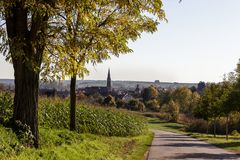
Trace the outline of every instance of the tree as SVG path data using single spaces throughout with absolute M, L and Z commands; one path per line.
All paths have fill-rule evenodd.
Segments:
M 199 106 L 196 110 L 196 115 L 208 121 L 211 120 L 213 120 L 214 125 L 213 127 L 214 137 L 216 137 L 216 122 L 219 117 L 225 114 L 224 112 L 228 110 L 229 109 L 225 108 L 224 104 L 231 90 L 231 86 L 228 85 L 227 82 L 223 82 L 223 83 L 214 84 L 214 83 L 207 85 L 201 98 L 201 101 Z M 227 114 L 229 113 L 228 111 Z
M 20 0 L 16 0 L 10 1 L 4 0 L 0 2 L 0 7 L 1 25 L 0 29 L 1 47 L 1 51 L 6 55 L 7 59 L 10 59 L 13 64 L 15 80 L 15 89 L 14 104 L 13 121 L 21 121 L 21 123 L 29 125 L 34 136 L 34 146 L 38 148 L 38 97 L 39 75 L 42 59 L 43 53 L 46 45 L 48 29 L 48 22 L 50 18 L 54 13 L 57 1 L 42 1 Z
M 46 46 L 50 44 L 54 44 L 59 38 L 59 34 L 63 33 L 58 26 L 66 27 L 60 22 L 54 21 L 58 15 L 65 11 L 66 4 L 73 7 L 76 3 L 79 6 L 83 6 L 82 10 L 87 10 L 93 8 L 98 8 L 105 4 L 111 3 L 112 5 L 122 7 L 128 9 L 130 15 L 143 15 L 140 17 L 152 22 L 151 18 L 143 14 L 147 13 L 157 15 L 161 20 L 164 16 L 164 12 L 162 10 L 162 4 L 161 0 L 133 1 L 124 0 L 122 1 L 118 0 L 114 1 L 106 1 L 100 0 L 96 1 L 58 0 L 14 0 L 10 1 L 6 0 L 2 0 L 0 3 L 0 8 L 1 24 L 0 26 L 1 50 L 13 64 L 15 80 L 15 91 L 14 104 L 13 121 L 21 120 L 21 123 L 29 125 L 34 136 L 34 146 L 38 148 L 38 99 L 39 75 L 43 61 L 45 56 Z M 143 23 L 141 26 L 149 27 L 150 26 Z M 135 37 L 139 36 L 138 32 L 132 33 L 136 35 Z M 157 23 L 151 23 L 154 27 Z M 85 16 L 80 14 L 79 17 L 83 17 Z M 68 54 L 64 52 L 61 54 L 65 55 Z M 89 19 L 85 19 L 86 23 Z M 127 26 L 124 30 L 128 30 Z M 119 29 L 123 29 L 120 26 Z M 51 61 L 53 59 L 47 59 Z M 121 35 L 122 37 L 126 35 Z
M 144 102 L 148 101 L 152 99 L 157 98 L 158 94 L 158 90 L 153 86 L 152 85 L 149 87 L 144 89 L 142 95 Z
M 200 96 L 197 92 L 193 92 L 191 97 L 190 104 L 190 105 L 187 112 L 190 116 L 193 116 L 194 114 L 195 109 L 199 106 L 200 101 L 201 97 Z
M 54 53 L 49 54 L 50 57 L 52 54 L 63 55 L 57 58 L 59 59 L 54 65 L 56 70 L 57 69 L 61 71 L 64 77 L 66 75 L 71 77 L 70 102 L 71 102 L 70 109 L 70 129 L 75 131 L 75 112 L 76 100 L 75 96 L 76 82 L 77 77 L 83 78 L 88 72 L 85 65 L 90 62 L 94 64 L 99 63 L 106 59 L 110 58 L 110 54 L 117 56 L 133 51 L 127 45 L 129 40 L 135 41 L 139 37 L 142 32 L 148 32 L 153 33 L 157 29 L 156 27 L 158 23 L 153 19 L 141 13 L 144 10 L 158 16 L 159 20 L 164 19 L 164 14 L 159 14 L 156 12 L 152 12 L 143 6 L 139 5 L 142 10 L 139 12 L 128 14 L 132 12 L 132 8 L 122 7 L 111 2 L 100 1 L 99 3 L 95 2 L 95 7 L 88 8 L 87 10 L 83 10 L 84 6 L 72 5 L 66 4 L 64 13 L 60 16 L 60 21 L 66 22 L 65 23 L 66 28 L 60 28 L 65 33 L 60 35 L 59 45 L 53 47 L 57 49 L 50 49 L 50 51 L 54 50 Z M 59 52 L 66 52 L 69 54 L 59 54 Z
M 206 86 L 205 82 L 201 81 L 200 81 L 197 86 L 197 91 L 200 95 L 203 94 L 204 90 Z
M 146 108 L 152 111 L 157 112 L 160 110 L 160 106 L 158 101 L 155 99 L 153 99 L 145 102 Z
M 189 88 L 193 93 L 197 91 L 197 88 L 194 86 L 193 86 Z
M 226 138 L 228 141 L 229 128 L 229 117 L 231 113 L 238 111 L 240 111 L 240 103 L 239 99 L 240 99 L 239 80 L 239 75 L 240 67 L 239 63 L 237 64 L 236 75 L 234 72 L 230 72 L 229 74 L 224 76 L 223 86 L 223 90 L 222 92 L 223 98 L 222 111 L 224 115 L 226 118 Z
M 165 104 L 168 104 L 172 97 L 172 95 L 171 97 L 172 91 L 170 90 L 160 90 L 159 92 L 158 99 L 161 103 L 160 102 L 161 106 Z
M 130 110 L 139 111 L 143 112 L 145 110 L 145 106 L 143 102 L 142 102 L 138 99 L 131 99 L 128 103 L 128 107 Z
M 191 110 L 190 106 L 191 107 L 192 94 L 191 90 L 185 87 L 180 87 L 176 89 L 172 94 L 172 98 L 174 101 L 179 103 L 180 107 L 180 111 L 186 114 L 189 114 L 189 110 Z
M 179 120 L 180 109 L 180 105 L 178 104 L 179 103 L 172 100 L 170 100 L 167 106 L 167 112 L 169 113 L 171 117 L 171 121 L 174 122 L 178 122 Z

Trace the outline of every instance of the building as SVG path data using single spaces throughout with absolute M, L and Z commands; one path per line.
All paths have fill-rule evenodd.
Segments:
M 99 93 L 100 94 L 103 96 L 108 96 L 106 95 L 112 94 L 113 91 L 112 86 L 111 78 L 110 69 L 108 69 L 107 79 L 107 83 L 106 87 L 102 86 L 97 86 L 87 87 L 82 90 L 84 94 L 88 96 L 91 95 Z
M 110 91 L 111 93 L 112 89 L 112 84 L 111 80 L 110 69 L 108 69 L 108 73 L 107 82 L 107 87 L 108 91 Z

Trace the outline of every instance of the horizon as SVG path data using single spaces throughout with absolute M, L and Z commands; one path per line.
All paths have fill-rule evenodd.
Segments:
M 155 83 L 155 80 L 151 81 L 135 80 L 115 80 L 113 79 L 110 81 L 115 82 L 122 82 L 120 81 L 125 82 L 138 82 L 151 83 Z M 197 82 L 176 82 L 164 81 L 160 81 L 160 83 L 172 83 L 187 84 L 197 84 L 201 81 Z M 77 81 L 106 81 L 106 79 L 77 79 Z M 13 80 L 15 79 L 4 78 L 0 78 L 0 82 L 2 80 Z M 70 81 L 70 79 L 66 79 L 64 80 L 60 80 L 63 81 Z M 210 82 L 204 82 L 207 83 L 212 83 Z M 57 79 L 56 81 L 58 81 Z

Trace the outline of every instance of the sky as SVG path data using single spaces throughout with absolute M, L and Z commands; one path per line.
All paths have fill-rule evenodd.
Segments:
M 234 71 L 240 57 L 240 0 L 183 0 L 182 3 L 178 3 L 178 0 L 163 0 L 164 8 L 168 22 L 161 22 L 158 27 L 158 31 L 153 34 L 142 34 L 140 39 L 134 42 L 130 42 L 129 46 L 133 49 L 133 53 L 122 55 L 118 58 L 113 58 L 95 66 L 88 65 L 91 74 L 84 79 L 93 80 L 106 80 L 108 68 L 110 68 L 112 80 L 154 81 L 159 80 L 162 82 L 191 82 L 195 83 L 200 81 L 211 82 L 218 82 L 222 80 L 224 74 Z M 14 78 L 12 65 L 5 62 L 4 57 L 0 55 L 0 78 Z

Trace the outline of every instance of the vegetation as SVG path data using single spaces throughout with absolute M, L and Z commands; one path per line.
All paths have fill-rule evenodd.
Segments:
M 147 124 L 143 118 L 130 113 L 109 108 L 107 109 L 99 107 L 95 107 L 79 104 L 78 103 L 76 113 L 76 131 L 80 133 L 88 133 L 104 135 L 111 136 L 133 136 L 142 134 L 147 131 Z M 48 128 L 68 129 L 69 120 L 68 116 L 69 111 L 68 110 L 69 102 L 67 101 L 62 102 L 57 100 L 49 100 L 45 99 L 41 101 L 39 109 L 40 114 L 39 121 L 41 126 L 50 127 Z
M 137 99 L 133 99 L 129 101 L 127 105 L 129 106 L 127 108 L 134 111 L 139 111 L 143 112 L 145 110 L 145 106 L 144 103 Z
M 49 64 L 48 70 L 55 67 L 52 66 L 53 62 L 67 62 L 67 65 L 60 69 L 65 72 L 65 69 L 70 69 L 71 72 L 66 74 L 72 76 L 72 82 L 76 81 L 76 74 L 81 74 L 85 72 L 84 67 L 86 62 L 93 60 L 100 61 L 109 57 L 108 53 L 114 51 L 113 53 L 118 56 L 119 53 L 124 53 L 132 51 L 127 46 L 129 40 L 135 41 L 144 31 L 152 33 L 156 31 L 158 23 L 165 18 L 165 14 L 162 8 L 162 4 L 161 0 L 148 1 L 108 1 L 104 0 L 92 1 L 66 1 L 62 0 L 48 1 L 18 0 L 10 1 L 4 0 L 0 2 L 0 17 L 1 21 L 0 32 L 0 50 L 7 57 L 5 58 L 13 63 L 15 82 L 14 109 L 12 119 L 14 123 L 18 121 L 29 126 L 34 137 L 34 145 L 37 149 L 39 145 L 38 122 L 38 101 L 39 75 L 42 70 L 45 63 Z M 75 103 L 76 96 L 74 88 L 75 84 L 74 82 L 71 87 L 73 97 L 71 111 L 71 127 L 74 131 Z M 107 18 L 105 14 L 110 12 L 111 18 Z M 85 47 L 89 44 L 94 44 L 90 49 Z M 62 48 L 55 50 L 56 46 L 65 46 Z M 99 47 L 103 51 L 98 54 Z M 52 77 L 49 73 L 46 77 Z M 106 24 L 105 28 L 100 27 Z M 85 54 L 90 55 L 85 58 Z M 78 63 L 81 67 L 76 67 Z
M 12 115 L 13 109 L 12 111 L 13 105 L 13 100 L 11 95 L 9 94 L 11 93 L 4 92 L 2 93 L 0 93 L 0 124 L 5 124 L 6 126 L 7 122 L 8 124 Z
M 176 133 L 185 134 L 197 139 L 207 141 L 207 142 L 224 149 L 238 153 L 239 153 L 240 149 L 240 135 L 236 130 L 232 132 L 230 136 L 229 135 L 229 140 L 226 140 L 225 136 L 223 135 L 217 135 L 217 137 L 215 139 L 213 135 L 201 133 L 191 132 L 186 132 L 185 129 L 188 126 L 183 125 L 183 124 L 167 122 L 159 119 L 160 118 L 148 118 L 148 120 L 150 128 L 155 129 L 163 130 L 164 131 L 168 131 Z M 201 127 L 199 124 L 198 127 Z
M 29 159 L 56 159 L 60 160 L 71 159 L 89 159 L 93 160 L 102 159 L 106 159 L 113 160 L 117 159 L 121 160 L 125 159 L 134 160 L 138 160 L 143 159 L 147 146 L 151 143 L 152 139 L 152 133 L 135 137 L 108 137 L 89 134 L 80 134 L 76 132 L 72 132 L 66 129 L 52 129 L 40 127 L 40 149 L 31 149 L 26 147 L 22 145 L 21 141 L 17 138 L 15 133 L 13 133 L 11 129 L 0 126 L 0 160 L 11 159 L 15 160 L 22 159 L 26 160 Z
M 110 106 L 116 106 L 115 98 L 113 96 L 109 95 L 110 96 L 105 97 L 103 101 L 103 105 Z
M 151 85 L 150 87 L 144 89 L 142 93 L 143 100 L 144 102 L 154 99 L 158 96 L 158 91 L 155 87 Z
M 156 129 L 166 131 L 178 133 L 186 133 L 184 132 L 185 126 L 182 124 L 171 122 L 167 122 L 163 120 L 161 120 L 158 118 L 148 118 L 149 127 L 152 129 Z
M 39 105 L 40 143 L 41 149 L 29 149 L 34 143 L 34 137 L 31 132 L 30 127 L 19 122 L 18 127 L 18 133 L 0 124 L 0 159 L 80 159 L 124 159 L 135 160 L 143 159 L 144 154 L 152 140 L 152 133 L 148 132 L 147 124 L 144 118 L 135 114 L 126 112 L 125 111 L 102 107 L 95 107 L 84 104 L 77 104 L 76 117 L 76 131 L 73 132 L 68 130 L 69 128 L 69 111 L 68 107 L 70 102 L 66 100 L 65 101 L 57 98 L 53 99 L 45 98 L 41 98 Z M 6 103 L 6 105 L 0 105 L 0 108 L 4 113 L 13 107 L 11 103 Z M 8 93 L 0 95 L 0 100 L 4 100 L 8 99 L 12 102 L 12 96 Z M 5 117 L 9 121 L 11 114 Z
M 160 108 L 159 102 L 155 99 L 151 99 L 153 100 L 146 101 L 145 104 L 147 109 L 151 111 L 159 112 Z

